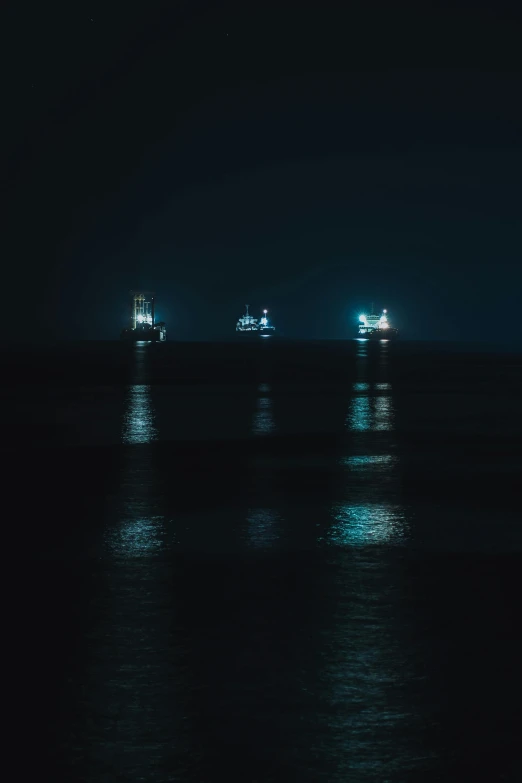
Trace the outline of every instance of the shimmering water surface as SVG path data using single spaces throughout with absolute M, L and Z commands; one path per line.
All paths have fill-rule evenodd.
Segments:
M 21 563 L 12 582 L 23 606 L 16 625 L 17 676 L 26 742 L 39 760 L 40 779 L 78 781 L 408 781 L 519 780 L 522 715 L 520 607 L 522 524 L 519 508 L 522 482 L 522 357 L 407 345 L 348 343 L 287 344 L 267 341 L 259 345 L 147 344 L 87 344 L 4 355 L 6 382 L 3 388 L 6 529 L 13 532 L 13 558 Z

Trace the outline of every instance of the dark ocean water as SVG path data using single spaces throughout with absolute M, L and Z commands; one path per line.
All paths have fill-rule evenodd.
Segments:
M 267 341 L 256 345 L 178 344 L 129 346 L 107 343 L 4 350 L 2 394 L 6 613 L 11 618 L 5 688 L 15 682 L 16 702 L 9 712 L 16 743 L 17 778 L 36 765 L 38 780 L 97 781 L 377 781 L 519 781 L 522 777 L 521 585 L 522 581 L 522 356 L 421 344 L 281 343 Z

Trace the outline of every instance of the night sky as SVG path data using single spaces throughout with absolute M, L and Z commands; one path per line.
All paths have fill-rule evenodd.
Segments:
M 117 339 L 127 313 L 129 289 L 143 287 L 158 292 L 158 317 L 167 321 L 170 338 L 201 339 L 231 336 L 245 303 L 270 309 L 277 326 L 289 337 L 348 337 L 356 327 L 357 317 L 373 300 L 410 339 L 484 339 L 521 338 L 519 295 L 522 289 L 522 145 L 521 78 L 522 4 L 476 2 L 356 3 L 246 1 L 113 3 L 77 1 L 60 4 L 12 2 L 4 6 L 3 137 L 8 199 L 3 220 L 5 317 L 9 336 L 17 339 L 60 338 Z

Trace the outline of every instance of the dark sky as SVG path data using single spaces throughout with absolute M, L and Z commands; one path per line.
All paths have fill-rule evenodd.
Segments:
M 268 308 L 289 337 L 349 337 L 358 315 L 373 299 L 411 339 L 485 339 L 503 330 L 520 338 L 519 298 L 522 287 L 522 239 L 521 4 L 473 2 L 353 3 L 175 1 L 126 4 L 81 1 L 58 4 L 12 2 L 4 7 L 4 150 L 8 194 L 3 235 L 7 298 L 5 318 L 12 336 L 115 338 L 124 324 L 128 289 L 144 287 L 158 292 L 158 314 L 168 322 L 170 337 L 203 339 L 231 333 L 245 303 Z

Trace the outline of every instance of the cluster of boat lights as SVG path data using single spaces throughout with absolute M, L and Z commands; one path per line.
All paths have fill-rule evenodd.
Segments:
M 387 318 L 387 314 L 386 316 L 387 311 L 385 308 L 378 322 L 378 328 L 383 329 L 389 328 L 389 324 Z M 366 327 L 370 326 L 366 315 L 363 314 L 359 316 L 359 321 Z
M 386 329 L 390 327 L 387 319 L 387 311 L 385 308 L 382 314 L 378 321 L 378 329 Z M 151 325 L 152 325 L 152 315 L 140 315 L 137 316 L 137 322 L 141 324 L 145 323 Z M 363 326 L 370 327 L 367 316 L 364 314 L 360 314 L 359 320 Z M 263 316 L 260 320 L 260 323 L 264 326 L 268 324 L 267 313 L 268 312 L 265 308 L 263 311 Z

